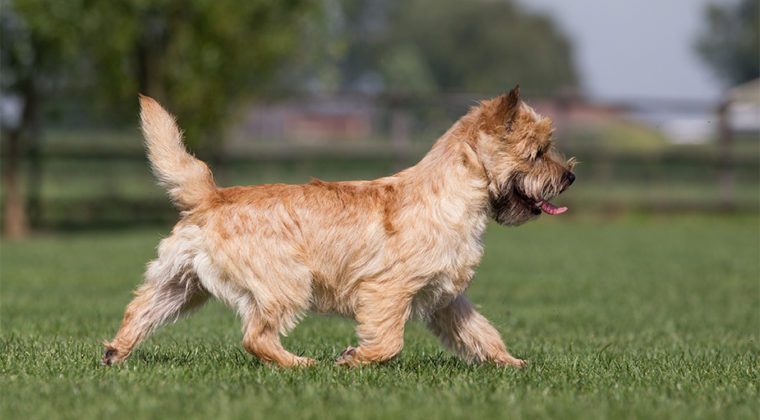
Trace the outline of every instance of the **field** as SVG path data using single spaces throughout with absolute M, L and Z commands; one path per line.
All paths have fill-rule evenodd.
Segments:
M 490 227 L 486 236 L 486 255 L 468 294 L 497 326 L 514 355 L 532 361 L 524 371 L 464 364 L 445 352 L 420 321 L 409 322 L 402 356 L 389 364 L 352 370 L 333 366 L 332 362 L 342 348 L 355 343 L 352 320 L 310 315 L 284 341 L 293 352 L 320 359 L 319 367 L 287 371 L 261 364 L 242 350 L 239 322 L 229 309 L 212 302 L 190 318 L 161 329 L 134 353 L 132 359 L 122 367 L 100 368 L 101 342 L 114 334 L 143 267 L 166 228 L 41 235 L 25 241 L 2 244 L 0 417 L 5 418 L 357 418 L 757 418 L 760 408 L 760 336 L 759 231 L 757 218 L 695 216 L 686 218 L 643 217 L 601 222 L 567 218 L 544 219 L 519 228 Z

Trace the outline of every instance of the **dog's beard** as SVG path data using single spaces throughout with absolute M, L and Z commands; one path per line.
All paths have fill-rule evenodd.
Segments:
M 555 178 L 534 178 L 529 174 L 514 174 L 498 188 L 491 190 L 489 197 L 491 214 L 494 220 L 501 224 L 511 226 L 518 225 L 536 218 L 543 212 L 553 215 L 560 214 L 567 210 L 567 206 L 560 208 L 553 205 L 548 200 L 560 194 L 570 184 L 559 174 Z
M 490 196 L 490 209 L 494 220 L 502 225 L 513 226 L 521 224 L 531 220 L 537 217 L 541 214 L 541 209 L 535 205 L 535 202 L 530 199 L 515 187 L 513 183 L 509 183 L 499 189 L 497 193 Z

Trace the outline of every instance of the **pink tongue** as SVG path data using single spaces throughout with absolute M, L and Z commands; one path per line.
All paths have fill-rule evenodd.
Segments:
M 565 207 L 557 207 L 553 205 L 547 201 L 542 201 L 541 205 L 541 209 L 545 212 L 549 214 L 554 215 L 560 214 L 564 212 L 569 208 Z

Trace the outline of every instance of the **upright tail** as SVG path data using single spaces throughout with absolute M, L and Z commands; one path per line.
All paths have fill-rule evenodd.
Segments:
M 204 198 L 214 193 L 216 189 L 212 174 L 207 165 L 188 153 L 184 146 L 182 133 L 176 124 L 175 119 L 152 98 L 140 94 L 141 115 L 141 125 L 146 144 L 147 153 L 154 172 L 158 179 L 160 184 L 166 188 L 176 207 L 182 210 L 189 210 L 199 205 Z

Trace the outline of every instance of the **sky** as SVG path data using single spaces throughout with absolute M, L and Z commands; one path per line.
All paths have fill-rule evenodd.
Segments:
M 696 54 L 694 48 L 695 40 L 704 28 L 703 14 L 705 6 L 710 3 L 731 4 L 731 0 L 518 0 L 527 7 L 550 14 L 573 43 L 576 63 L 580 72 L 582 86 L 592 98 L 610 100 L 649 99 L 711 101 L 720 96 L 723 86 Z

